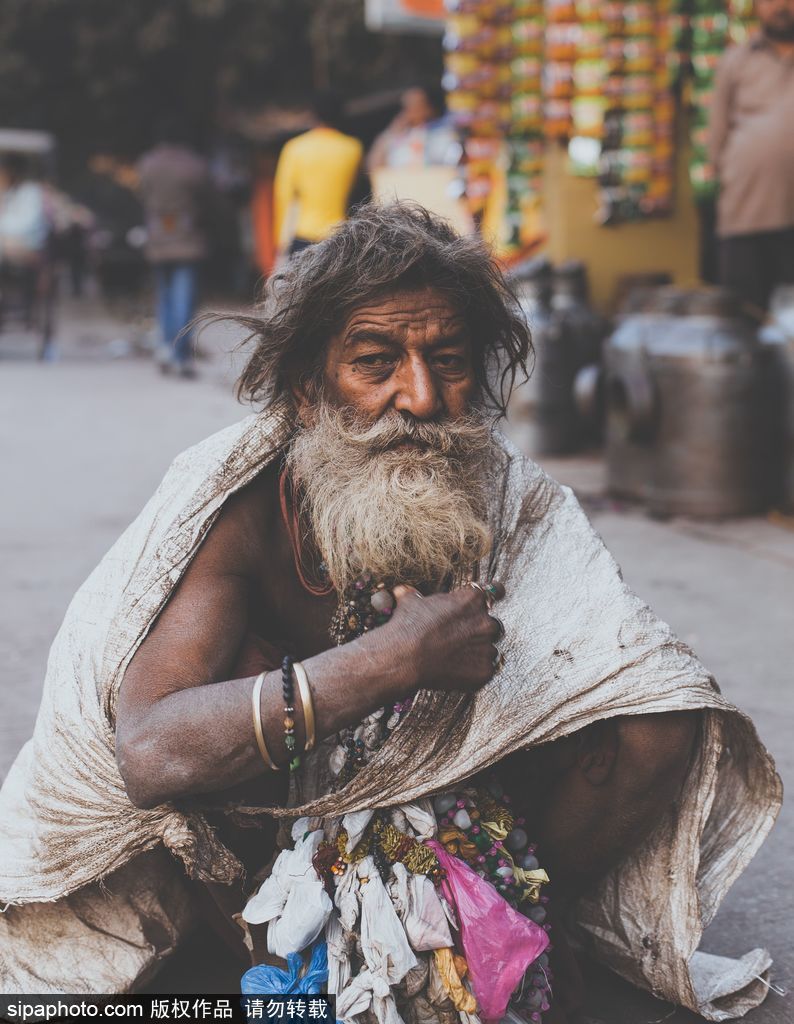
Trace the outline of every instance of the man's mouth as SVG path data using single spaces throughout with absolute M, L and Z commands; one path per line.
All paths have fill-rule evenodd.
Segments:
M 424 441 L 416 438 L 403 438 L 393 443 L 390 447 L 393 449 L 411 449 L 409 448 L 425 450 L 428 446 Z

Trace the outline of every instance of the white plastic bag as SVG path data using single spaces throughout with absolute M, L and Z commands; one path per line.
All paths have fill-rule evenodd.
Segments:
M 453 946 L 453 941 L 445 913 L 432 882 L 425 875 L 416 875 L 409 872 L 402 863 L 396 862 L 393 866 L 394 879 L 389 888 L 392 899 L 398 910 L 411 946 L 414 951 L 428 951 Z
M 285 959 L 290 952 L 300 952 L 312 943 L 322 931 L 330 915 L 333 905 L 311 862 L 324 836 L 321 830 L 305 833 L 309 820 L 303 817 L 293 827 L 294 850 L 284 850 L 275 862 L 272 873 L 246 905 L 242 917 L 250 924 L 268 923 L 267 945 L 270 952 Z

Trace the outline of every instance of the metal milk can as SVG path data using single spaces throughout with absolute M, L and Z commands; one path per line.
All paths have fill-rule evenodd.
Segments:
M 770 488 L 768 454 L 770 442 L 766 361 L 752 321 L 742 317 L 737 303 L 726 291 L 704 289 L 673 300 L 676 312 L 645 318 L 629 337 L 609 339 L 607 417 L 610 487 L 619 493 L 631 488 L 648 503 L 649 509 L 655 515 L 686 515 L 705 518 L 750 514 L 762 511 L 769 502 Z M 626 425 L 619 444 L 615 444 L 615 424 Z
M 547 260 L 537 260 L 514 272 L 512 282 L 531 328 L 534 351 L 534 363 L 530 379 L 516 389 L 511 400 L 506 432 L 525 453 L 533 456 L 571 453 L 580 450 L 587 436 L 586 422 L 578 409 L 575 391 L 577 375 L 585 363 L 596 359 L 600 343 L 606 333 L 601 319 L 587 306 L 587 288 L 583 264 L 573 263 L 564 265 L 553 272 Z
M 652 338 L 671 331 L 683 308 L 685 296 L 679 289 L 665 287 L 658 289 L 639 289 L 629 295 L 625 308 L 627 312 L 619 318 L 617 327 L 604 346 L 603 363 L 605 414 L 604 428 L 608 489 L 614 496 L 635 500 L 646 500 L 651 472 L 652 441 L 656 416 L 656 398 L 648 365 L 648 350 Z
M 772 407 L 773 427 L 778 444 L 772 456 L 777 475 L 777 484 L 774 497 L 788 513 L 794 513 L 794 285 L 782 285 L 775 290 L 770 305 L 770 323 L 762 330 L 760 337 L 769 355 L 770 389 L 772 393 Z
M 542 401 L 541 368 L 545 368 L 552 327 L 551 318 L 551 265 L 548 260 L 540 258 L 521 265 L 511 273 L 510 283 L 516 294 L 531 331 L 534 354 L 528 367 L 530 375 L 527 381 L 518 382 L 510 398 L 507 418 L 502 425 L 504 432 L 525 455 L 536 456 L 547 452 L 550 439 L 540 413 Z

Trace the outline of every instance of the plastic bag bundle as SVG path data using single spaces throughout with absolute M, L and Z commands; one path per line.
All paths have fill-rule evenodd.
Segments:
M 468 967 L 472 988 L 484 1021 L 499 1021 L 503 1017 L 512 993 L 520 982 L 527 968 L 547 947 L 549 940 L 544 930 L 511 907 L 492 886 L 462 861 L 448 853 L 440 843 L 431 840 L 427 845 L 432 848 L 447 876 L 442 882 L 442 892 L 455 909 L 460 929 L 460 942 Z
M 308 818 L 300 818 L 293 827 L 292 833 L 295 849 L 283 851 L 276 860 L 272 873 L 246 905 L 241 916 L 250 924 L 269 923 L 267 937 L 268 951 L 286 959 L 289 954 L 302 951 L 319 937 L 330 915 L 333 905 L 314 869 L 312 860 L 324 836 L 321 830 L 307 832 Z
M 418 951 L 431 951 L 452 946 L 453 942 L 446 916 L 433 884 L 426 876 L 411 874 L 401 862 L 395 862 L 393 869 L 394 878 L 389 887 L 389 892 L 396 907 L 413 950 Z
M 258 965 L 246 971 L 241 980 L 241 991 L 243 995 L 304 994 L 319 994 L 326 991 L 329 972 L 326 942 L 318 942 L 313 949 L 308 969 L 303 973 L 304 961 L 299 953 L 290 953 L 287 958 L 287 971 L 267 965 Z

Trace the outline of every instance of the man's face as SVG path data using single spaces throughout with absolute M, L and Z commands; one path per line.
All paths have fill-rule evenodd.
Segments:
M 435 113 L 424 90 L 419 88 L 407 90 L 403 95 L 401 103 L 402 109 L 402 116 L 407 124 L 413 127 L 418 127 L 431 121 L 435 118 Z
M 756 10 L 759 20 L 766 35 L 771 39 L 783 42 L 794 42 L 794 0 L 756 0 Z
M 431 288 L 397 293 L 356 309 L 330 343 L 326 353 L 323 382 L 325 397 L 331 405 L 351 408 L 366 420 L 375 421 L 391 410 L 422 421 L 460 418 L 470 412 L 478 388 L 473 366 L 472 342 L 464 320 L 440 293 Z M 301 403 L 305 411 L 308 404 L 305 400 Z

